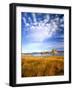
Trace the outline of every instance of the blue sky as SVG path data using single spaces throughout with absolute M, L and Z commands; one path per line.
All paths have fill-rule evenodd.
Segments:
M 43 13 L 34 13 L 26 12 L 22 12 L 21 15 L 21 31 L 22 31 L 21 35 L 22 41 L 21 40 L 22 44 L 22 53 L 26 53 L 37 52 L 45 51 L 49 51 L 53 48 L 54 48 L 58 50 L 64 50 L 64 16 L 63 14 L 59 14 Z

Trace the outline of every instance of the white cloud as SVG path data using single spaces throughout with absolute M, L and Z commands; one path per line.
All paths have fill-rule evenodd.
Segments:
M 27 28 L 29 28 L 28 31 L 29 32 L 28 35 L 25 36 L 29 39 L 31 39 L 32 41 L 43 42 L 45 39 L 52 37 L 53 34 L 58 30 L 58 21 L 59 21 L 59 17 L 56 17 L 55 19 L 50 20 L 50 16 L 49 15 L 45 15 L 45 19 L 44 20 L 40 20 L 39 22 L 36 20 L 36 17 L 34 13 L 32 14 L 33 20 L 34 22 L 31 22 L 30 24 L 26 22 L 25 18 L 23 18 L 25 23 L 26 23 Z M 63 24 L 59 26 L 62 26 L 63 27 L 64 25 Z M 50 22 L 49 23 L 47 23 L 50 20 Z M 31 21 L 30 18 L 29 19 Z M 31 24 L 31 23 L 33 23 Z M 63 20 L 63 19 L 62 20 Z M 25 30 L 25 29 L 24 30 Z
M 61 24 L 60 27 L 64 27 L 64 24 Z
M 64 15 L 63 18 L 60 19 L 60 23 L 63 23 L 64 21 Z
M 54 20 L 57 22 L 59 22 L 59 17 L 56 17 Z
M 38 24 L 34 26 L 35 25 L 30 26 L 30 29 L 28 30 L 30 30 L 28 35 L 26 36 L 29 38 L 34 40 L 32 41 L 40 41 L 41 42 L 48 38 L 49 38 L 53 35 L 54 31 L 55 33 L 58 27 L 56 23 L 56 22 L 53 21 L 50 23 L 45 24 L 43 21 L 39 22 Z
M 45 15 L 44 23 L 47 23 L 50 19 L 50 15 Z
M 58 17 L 54 19 L 50 20 L 50 16 L 48 15 L 46 15 L 44 20 L 40 20 L 39 23 L 36 19 L 36 17 L 34 13 L 32 15 L 33 19 L 33 23 L 32 21 L 29 17 L 29 19 L 31 22 L 32 23 L 27 23 L 26 19 L 24 17 L 23 19 L 25 24 L 27 28 L 26 29 L 28 32 L 27 36 L 26 34 L 26 39 L 31 42 L 28 42 L 28 44 L 23 46 L 22 49 L 23 47 L 22 51 L 23 50 L 22 52 L 27 52 L 25 53 L 29 52 L 33 52 L 31 51 L 35 52 L 39 52 L 45 50 L 51 50 L 51 48 L 63 48 L 64 47 L 64 43 L 63 42 L 59 43 L 53 43 L 55 42 L 51 43 L 53 42 L 49 43 L 44 43 L 44 39 L 45 40 L 52 37 L 54 34 L 54 32 L 55 34 L 57 30 L 61 30 L 57 28 L 60 26 L 58 26 L 59 24 L 58 25 L 59 18 Z M 55 37 L 65 37 L 62 35 L 58 36 Z M 63 27 L 64 25 L 63 24 L 59 25 Z M 63 17 L 61 21 L 62 23 L 63 19 Z M 48 22 L 49 21 L 51 22 Z M 24 37 L 25 39 L 25 36 Z
M 27 22 L 24 16 L 23 18 L 22 18 L 24 23 L 27 27 L 31 25 L 28 23 Z M 29 17 L 29 19 L 30 19 L 30 18 Z
M 24 23 L 26 24 L 26 20 L 24 16 L 23 18 L 22 18 Z
M 37 22 L 36 17 L 34 13 L 32 13 L 32 15 L 34 23 L 36 23 Z

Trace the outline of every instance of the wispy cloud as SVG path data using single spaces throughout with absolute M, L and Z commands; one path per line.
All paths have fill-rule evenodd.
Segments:
M 33 21 L 35 23 L 37 23 L 36 17 L 34 13 L 32 13 Z
M 55 32 L 58 30 L 58 26 L 57 22 L 54 21 L 56 20 L 52 20 L 48 23 L 46 23 L 50 20 L 50 16 L 48 15 L 46 15 L 45 19 L 38 22 L 37 21 L 34 13 L 33 15 L 32 13 L 33 19 L 34 22 L 32 24 L 26 23 L 24 18 L 23 16 L 24 22 L 25 22 L 27 27 L 30 26 L 29 29 L 28 33 L 29 32 L 30 32 L 27 36 L 27 38 L 33 39 L 35 41 L 41 41 L 39 42 L 43 41 L 48 38 L 52 37 L 52 36 L 54 33 Z M 25 29 L 24 28 L 24 30 L 25 30 Z M 37 35 L 38 35 L 38 36 L 37 37 Z
M 24 40 L 23 42 L 22 40 L 23 45 L 22 48 L 23 53 L 25 50 L 25 52 L 38 51 L 47 50 L 54 47 L 57 48 L 63 48 L 64 46 L 62 42 L 60 43 L 59 43 L 55 41 L 56 43 L 55 44 L 51 42 L 47 41 L 47 43 L 44 42 L 44 41 L 53 37 L 55 33 L 59 32 L 60 30 L 59 26 L 63 28 L 64 28 L 64 22 L 63 24 L 64 20 L 63 16 L 60 20 L 60 17 L 58 17 L 58 14 L 55 18 L 51 19 L 51 15 L 49 14 L 45 14 L 43 19 L 40 19 L 38 22 L 36 15 L 36 13 L 31 13 L 31 16 L 26 18 L 24 15 L 22 18 L 24 22 L 23 24 L 25 24 L 25 25 L 23 29 L 23 33 L 27 31 L 28 33 L 24 36 L 21 37 L 25 39 Z M 55 37 L 58 38 L 62 38 L 63 40 L 64 36 L 63 34 L 59 34 L 57 35 L 56 33 Z M 28 43 L 25 45 L 24 46 L 24 42 L 25 41 Z M 32 19 L 31 17 L 32 15 Z M 27 17 L 27 14 L 26 15 Z

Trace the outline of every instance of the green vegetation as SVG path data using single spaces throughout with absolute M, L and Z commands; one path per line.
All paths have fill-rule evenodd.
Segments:
M 53 56 L 58 53 L 56 49 L 52 49 L 51 53 Z

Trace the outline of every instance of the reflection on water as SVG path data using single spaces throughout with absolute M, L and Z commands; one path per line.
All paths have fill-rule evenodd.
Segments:
M 57 54 L 53 55 L 51 53 L 47 54 L 43 54 L 37 53 L 32 53 L 32 56 L 64 56 L 64 52 L 58 52 Z

